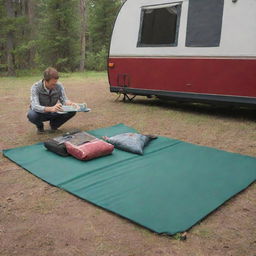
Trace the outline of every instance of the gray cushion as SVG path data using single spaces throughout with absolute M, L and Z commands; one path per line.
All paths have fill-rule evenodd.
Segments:
M 116 135 L 112 137 L 108 138 L 106 138 L 107 142 L 111 143 L 115 148 L 129 152 L 137 154 L 143 155 L 143 150 L 144 148 L 148 143 L 151 139 L 156 138 L 155 136 L 144 135 L 136 133 L 124 133 L 122 134 Z

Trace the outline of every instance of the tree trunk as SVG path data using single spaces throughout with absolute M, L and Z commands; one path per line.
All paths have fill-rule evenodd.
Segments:
M 81 23 L 80 40 L 80 65 L 79 69 L 80 71 L 84 71 L 85 69 L 85 53 L 86 41 L 87 23 L 87 0 L 80 0 L 80 11 Z
M 20 3 L 21 11 L 21 15 L 26 16 L 26 8 L 27 0 L 20 0 L 19 3 Z
M 15 76 L 14 63 L 13 53 L 14 47 L 14 35 L 13 31 L 9 31 L 7 35 L 7 42 L 6 46 L 7 52 L 7 59 L 8 75 L 11 76 Z M 6 0 L 6 7 L 7 17 L 10 18 L 14 19 L 15 17 L 13 5 L 12 0 Z
M 36 34 L 36 30 L 35 32 L 36 27 L 35 22 L 35 1 L 33 0 L 27 0 L 27 14 L 30 28 L 30 32 L 29 39 L 32 40 L 30 41 L 35 40 Z M 32 46 L 29 51 L 29 64 L 30 68 L 34 68 L 35 67 L 35 63 L 34 59 L 36 54 L 36 51 L 35 46 Z

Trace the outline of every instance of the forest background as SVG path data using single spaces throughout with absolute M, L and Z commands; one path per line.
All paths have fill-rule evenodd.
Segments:
M 63 72 L 69 72 L 89 70 L 102 71 L 106 69 L 106 61 L 113 25 L 117 14 L 120 7 L 125 0 L 0 0 L 0 74 L 5 75 L 14 76 L 22 70 L 29 70 L 31 73 L 34 70 L 42 70 L 49 66 L 52 66 Z

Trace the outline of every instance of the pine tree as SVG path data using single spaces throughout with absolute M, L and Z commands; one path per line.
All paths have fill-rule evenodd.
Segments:
M 6 33 L 5 25 L 6 17 L 6 13 L 5 9 L 4 0 L 0 0 L 0 71 L 3 71 L 7 69 L 6 56 L 6 44 L 7 40 Z
M 121 0 L 89 0 L 89 17 L 88 24 L 89 40 L 88 45 L 87 62 L 90 64 L 89 68 L 98 70 L 102 70 L 106 68 L 106 59 L 108 51 L 113 24 L 117 14 L 117 12 L 121 4 Z
M 80 14 L 79 12 L 80 18 L 80 25 L 81 23 L 80 30 L 80 62 L 79 69 L 80 71 L 84 71 L 85 67 L 85 59 L 86 41 L 86 37 L 87 31 L 88 25 L 87 27 L 88 15 L 88 0 L 80 0 L 79 2 L 79 6 Z
M 32 0 L 0 0 L 0 50 L 1 48 L 0 57 L 0 67 L 2 71 L 8 70 L 8 75 L 15 75 L 15 70 L 17 69 L 30 68 L 29 61 L 29 53 L 31 44 L 30 39 L 30 26 L 28 23 L 27 15 L 28 5 Z
M 13 52 L 14 48 L 14 36 L 15 28 L 14 24 L 15 18 L 14 3 L 10 0 L 6 0 L 5 3 L 6 17 L 4 21 L 3 19 L 3 23 L 5 23 L 6 27 L 5 26 L 5 31 L 3 31 L 6 37 L 6 53 L 7 63 L 8 75 L 13 76 L 11 75 L 15 75 L 14 60 Z
M 16 26 L 15 35 L 15 50 L 14 48 L 15 68 L 18 69 L 30 69 L 33 64 L 35 45 L 36 40 L 33 37 L 34 28 L 36 23 L 34 14 L 33 17 L 31 11 L 33 7 L 35 0 L 16 0 L 15 9 L 15 28 Z
M 46 66 L 55 66 L 58 70 L 63 71 L 75 70 L 79 65 L 79 20 L 76 15 L 78 12 L 78 5 L 76 0 L 40 0 L 40 12 L 41 32 L 39 46 L 40 46 L 39 55 L 39 62 Z
M 91 50 L 95 52 L 101 51 L 102 47 L 108 47 L 112 30 L 113 23 L 120 5 L 120 1 L 114 0 L 91 0 L 90 3 L 89 26 L 89 31 L 91 39 Z

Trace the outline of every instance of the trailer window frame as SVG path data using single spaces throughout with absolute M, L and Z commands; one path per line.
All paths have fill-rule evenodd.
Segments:
M 137 47 L 174 47 L 178 46 L 178 38 L 179 34 L 180 22 L 181 12 L 182 2 L 173 2 L 175 3 L 171 3 L 158 5 L 142 6 L 141 8 L 140 21 L 139 35 L 138 36 Z M 154 44 L 146 43 L 142 43 L 142 34 L 145 11 L 148 10 L 156 10 L 161 9 L 168 8 L 171 7 L 176 7 L 177 11 L 177 15 L 175 31 L 174 42 L 172 43 L 160 43 Z

